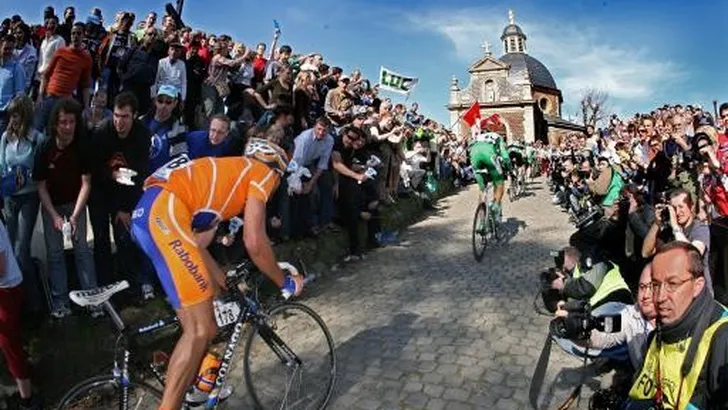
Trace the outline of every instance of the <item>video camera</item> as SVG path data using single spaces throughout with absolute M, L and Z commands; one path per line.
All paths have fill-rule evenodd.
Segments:
M 585 301 L 574 301 L 566 304 L 565 308 L 568 312 L 567 317 L 558 317 L 552 320 L 550 324 L 551 333 L 559 337 L 574 340 L 587 340 L 590 336 L 591 330 L 596 330 L 607 333 L 615 333 L 621 331 L 621 315 L 607 316 L 594 316 L 590 305 Z

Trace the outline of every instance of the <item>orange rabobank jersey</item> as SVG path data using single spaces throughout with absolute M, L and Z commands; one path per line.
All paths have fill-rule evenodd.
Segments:
M 220 158 L 208 157 L 191 160 L 185 155 L 172 160 L 154 172 L 144 183 L 144 188 L 158 186 L 170 192 L 186 206 L 194 217 L 193 227 L 205 227 L 210 225 L 216 220 L 227 220 L 243 212 L 248 197 L 253 197 L 265 202 L 273 195 L 280 178 L 276 172 L 261 162 L 245 157 L 228 157 Z

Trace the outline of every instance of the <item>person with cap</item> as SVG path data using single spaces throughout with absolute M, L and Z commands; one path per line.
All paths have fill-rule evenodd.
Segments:
M 103 40 L 100 46 L 99 51 L 100 56 L 99 63 L 99 69 L 103 73 L 104 83 L 111 99 L 113 99 L 119 91 L 123 81 L 118 73 L 119 66 L 122 59 L 130 53 L 133 46 L 133 35 L 130 31 L 134 20 L 132 13 L 126 12 L 122 12 L 119 17 L 118 23 Z
M 99 51 L 102 40 L 106 37 L 107 33 L 103 26 L 101 18 L 95 14 L 91 13 L 86 20 L 84 42 L 84 46 L 91 56 L 93 61 L 92 74 L 93 90 L 98 90 L 97 84 L 100 77 L 99 60 Z
M 350 82 L 350 78 L 345 75 L 341 75 L 338 80 L 337 87 L 329 91 L 326 95 L 324 105 L 324 109 L 328 118 L 337 127 L 345 125 L 350 114 L 347 109 L 351 105 L 349 100 L 350 98 L 347 88 Z
M 174 42 L 169 45 L 168 52 L 168 56 L 159 60 L 154 87 L 155 90 L 164 85 L 169 85 L 175 87 L 179 92 L 181 97 L 179 104 L 183 106 L 187 95 L 187 79 L 186 66 L 183 58 L 184 54 L 184 50 L 181 43 Z M 152 28 L 147 30 L 154 30 Z
M 151 143 L 148 169 L 150 173 L 154 171 L 169 161 L 173 156 L 186 151 L 185 142 L 186 128 L 179 120 L 179 110 L 180 94 L 178 89 L 172 85 L 166 84 L 159 86 L 154 101 L 154 106 L 149 112 L 141 117 L 142 122 L 147 126 L 151 135 Z

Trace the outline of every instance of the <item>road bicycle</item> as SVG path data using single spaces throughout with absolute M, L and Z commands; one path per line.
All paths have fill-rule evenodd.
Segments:
M 525 176 L 522 172 L 519 176 L 518 170 L 512 170 L 509 177 L 510 182 L 507 190 L 509 199 L 510 202 L 514 202 L 524 194 L 526 185 Z
M 487 187 L 491 179 L 490 175 L 486 169 L 473 171 L 482 174 L 486 188 L 482 193 L 482 199 L 478 204 L 474 217 L 472 232 L 472 241 L 473 253 L 476 261 L 481 262 L 485 253 L 485 251 L 489 242 L 497 242 L 499 238 L 498 226 L 495 214 L 492 209 L 492 203 L 487 205 Z
M 225 344 L 217 370 L 213 389 L 203 403 L 185 403 L 183 409 L 197 408 L 214 409 L 232 399 L 221 393 L 231 391 L 226 385 L 228 377 L 234 373 L 239 344 L 248 328 L 243 351 L 243 375 L 248 394 L 256 409 L 325 409 L 333 391 L 336 373 L 336 363 L 334 343 L 327 326 L 317 313 L 305 305 L 289 301 L 277 304 L 269 309 L 262 305 L 259 288 L 265 279 L 250 260 L 246 260 L 226 274 L 227 293 L 215 300 L 215 314 L 219 329 L 216 340 Z M 71 301 L 81 306 L 102 306 L 116 327 L 117 336 L 112 370 L 81 382 L 69 390 L 61 400 L 57 410 L 117 409 L 122 410 L 157 410 L 161 402 L 161 391 L 164 385 L 164 371 L 159 365 L 142 359 L 137 355 L 139 338 L 178 325 L 178 319 L 173 316 L 160 319 L 139 327 L 127 327 L 110 301 L 113 295 L 128 288 L 128 282 L 122 281 L 101 288 L 70 292 Z M 314 275 L 306 275 L 305 283 L 311 281 Z

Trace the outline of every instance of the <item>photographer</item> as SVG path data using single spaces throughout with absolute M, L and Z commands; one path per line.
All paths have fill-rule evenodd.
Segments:
M 650 332 L 654 329 L 657 315 L 652 292 L 652 272 L 651 265 L 647 264 L 642 271 L 639 281 L 636 304 L 628 306 L 621 311 L 621 330 L 616 333 L 609 333 L 593 330 L 590 335 L 591 347 L 602 350 L 614 348 L 623 344 L 627 345 L 629 356 L 633 369 L 641 368 Z
M 583 301 L 588 301 L 592 308 L 596 308 L 605 303 L 610 302 L 632 303 L 632 297 L 628 287 L 621 275 L 619 266 L 609 261 L 593 261 L 588 256 L 582 263 L 582 254 L 577 248 L 570 246 L 564 248 L 557 259 L 563 258 L 560 271 L 556 271 L 556 276 L 551 283 L 551 288 L 560 292 L 563 300 L 573 299 Z
M 655 220 L 655 215 L 654 208 L 646 202 L 643 192 L 634 184 L 630 184 L 625 187 L 622 192 L 622 198 L 628 202 L 627 221 L 625 240 L 625 251 L 626 261 L 629 266 L 624 266 L 624 276 L 631 289 L 634 291 L 637 283 L 637 276 L 647 260 L 642 255 L 642 247 L 651 227 Z
M 655 221 L 652 225 L 645 239 L 642 249 L 642 257 L 648 258 L 654 255 L 658 247 L 664 243 L 675 241 L 690 243 L 698 249 L 702 256 L 705 275 L 706 286 L 711 294 L 713 290 L 711 276 L 708 270 L 708 257 L 710 250 L 710 231 L 708 226 L 695 218 L 694 207 L 694 202 L 689 192 L 683 189 L 676 189 L 670 196 L 670 204 L 656 204 L 655 211 Z
M 724 217 L 728 216 L 728 195 L 727 195 L 724 181 L 725 175 L 720 167 L 720 163 L 713 147 L 709 136 L 704 133 L 699 133 L 694 136 L 695 147 L 702 164 L 702 174 L 699 178 L 701 182 L 701 187 L 704 194 L 702 198 L 712 211 L 710 217 Z

